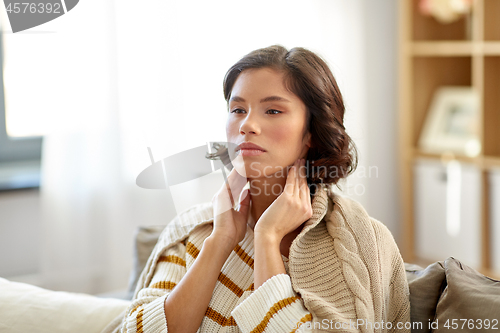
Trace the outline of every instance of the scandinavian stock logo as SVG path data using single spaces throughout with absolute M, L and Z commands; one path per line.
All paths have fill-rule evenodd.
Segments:
M 4 0 L 4 3 L 8 17 L 10 22 L 11 28 L 14 33 L 26 30 L 38 26 L 55 19 L 65 14 L 75 7 L 80 0 L 43 0 L 45 1 L 36 0 L 20 1 Z
M 205 145 L 190 149 L 155 162 L 152 155 L 150 148 L 148 147 L 152 164 L 140 173 L 136 179 L 136 183 L 139 187 L 147 189 L 166 189 L 170 186 L 176 185 L 196 179 L 221 169 L 225 179 L 226 177 L 224 167 L 228 168 L 228 170 L 232 170 L 231 160 L 235 157 L 230 152 L 234 151 L 238 146 L 230 142 L 218 143 L 211 142 Z M 207 154 L 212 153 L 210 146 L 214 147 L 214 143 L 218 148 L 221 144 L 228 150 L 227 159 L 212 160 L 205 158 Z
M 152 164 L 143 170 L 136 178 L 136 184 L 140 187 L 146 189 L 160 189 L 167 190 L 172 198 L 176 214 L 182 211 L 187 207 L 181 208 L 185 201 L 170 190 L 177 185 L 195 180 L 221 170 L 225 183 L 228 184 L 225 168 L 230 171 L 233 169 L 232 161 L 235 157 L 233 153 L 238 146 L 230 142 L 208 142 L 206 145 L 195 147 L 167 157 L 157 161 L 154 160 L 150 147 L 148 149 Z M 215 158 L 209 156 L 214 153 L 217 153 Z M 205 187 L 204 190 L 209 190 Z

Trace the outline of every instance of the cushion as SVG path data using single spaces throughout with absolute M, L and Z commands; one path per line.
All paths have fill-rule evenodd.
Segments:
M 405 263 L 405 267 L 410 293 L 410 312 L 412 324 L 412 332 L 431 332 L 428 324 L 433 321 L 436 315 L 436 307 L 443 291 L 446 286 L 445 271 L 443 262 L 435 262 L 424 269 L 422 267 Z
M 129 295 L 128 299 L 132 299 L 138 280 L 158 240 L 161 233 L 165 228 L 165 225 L 159 225 L 157 226 L 140 226 L 136 229 L 134 238 L 135 242 L 133 252 L 133 268 L 129 280 L 128 291 Z
M 437 305 L 436 328 L 433 332 L 472 332 L 495 331 L 500 330 L 500 281 L 492 279 L 481 274 L 457 260 L 453 258 L 449 258 L 444 261 L 444 266 L 447 285 L 442 294 Z
M 87 294 L 57 291 L 53 291 L 23 283 L 13 282 L 0 277 L 0 332 L 19 333 L 33 332 L 42 333 L 82 332 L 89 333 L 94 332 L 98 333 L 110 322 L 130 305 L 130 301 L 108 298 L 101 298 Z

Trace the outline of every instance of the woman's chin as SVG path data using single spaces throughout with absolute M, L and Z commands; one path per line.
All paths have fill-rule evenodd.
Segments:
M 283 177 L 286 179 L 287 173 L 287 169 L 281 166 L 275 165 L 270 165 L 263 162 L 256 161 L 251 158 L 246 158 L 238 154 L 231 162 L 233 166 L 240 175 L 249 179 L 249 180 L 264 179 L 270 178 Z
M 235 168 L 239 175 L 248 179 L 248 180 L 252 180 L 265 177 L 260 171 L 261 170 L 252 170 L 249 165 L 241 164 L 237 164 L 233 163 L 234 168 Z
M 263 175 L 261 171 L 257 169 L 253 169 L 250 165 L 249 163 L 239 163 L 235 161 L 232 162 L 234 168 L 235 168 L 239 175 L 248 179 L 249 180 L 257 179 L 258 178 L 262 178 Z
M 243 161 L 239 158 L 232 160 L 231 163 L 233 167 L 238 173 L 240 175 L 243 177 L 248 178 L 248 168 Z

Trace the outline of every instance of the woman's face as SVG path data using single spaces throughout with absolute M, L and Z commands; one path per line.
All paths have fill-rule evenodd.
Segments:
M 310 143 L 310 133 L 304 134 L 306 127 L 306 107 L 300 98 L 285 88 L 283 74 L 270 68 L 246 69 L 239 75 L 233 87 L 228 105 L 229 110 L 226 128 L 227 140 L 234 145 L 239 145 L 243 143 L 251 143 L 259 146 L 262 150 L 249 149 L 243 146 L 242 150 L 236 147 L 236 152 L 230 152 L 233 166 L 242 175 L 251 179 L 264 178 L 272 176 L 286 176 L 286 168 L 292 165 L 299 158 L 306 158 Z

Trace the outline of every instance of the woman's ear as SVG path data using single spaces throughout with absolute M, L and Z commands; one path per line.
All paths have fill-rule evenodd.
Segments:
M 306 136 L 305 137 L 305 143 L 308 148 L 311 148 L 312 146 L 312 136 L 310 132 L 307 132 Z

